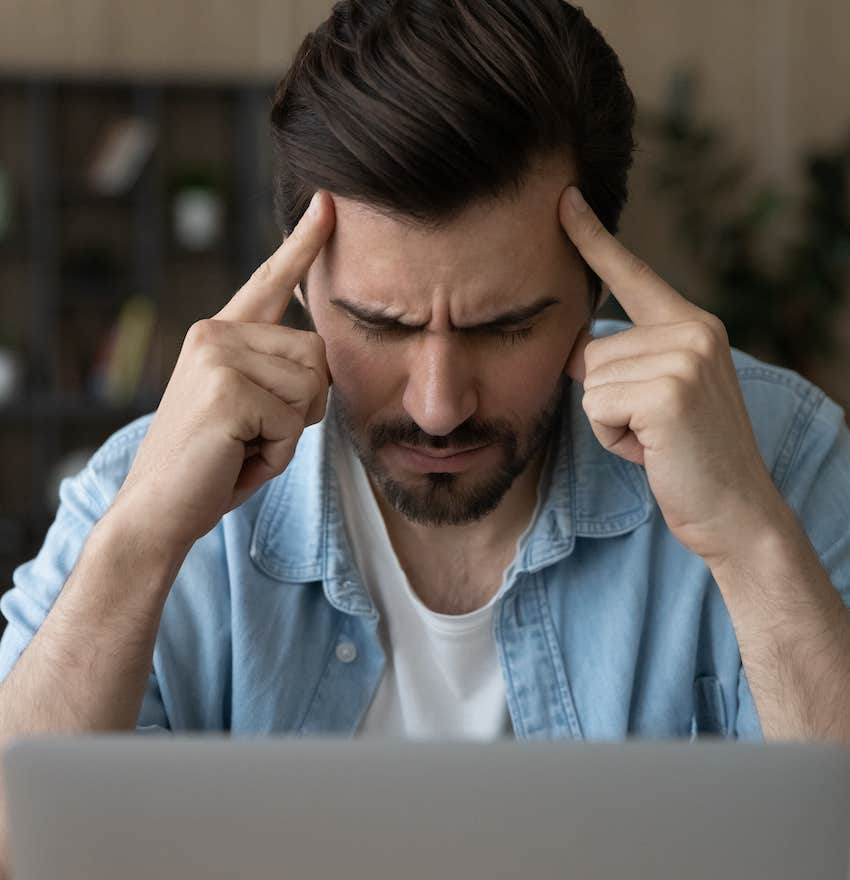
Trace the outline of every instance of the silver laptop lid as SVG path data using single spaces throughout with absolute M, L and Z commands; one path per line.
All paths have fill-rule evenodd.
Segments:
M 5 757 L 14 880 L 125 880 L 226 878 L 308 880 L 422 880 L 436 878 L 579 878 L 583 880 L 716 880 L 720 877 L 760 880 L 847 880 L 850 831 L 850 754 L 833 745 L 680 741 L 435 743 L 372 741 L 126 735 L 23 740 L 10 746 Z

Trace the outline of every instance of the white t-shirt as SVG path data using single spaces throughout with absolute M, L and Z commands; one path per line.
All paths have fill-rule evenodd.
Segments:
M 513 735 L 493 630 L 493 608 L 506 585 L 512 566 L 506 571 L 500 588 L 486 606 L 465 614 L 451 615 L 436 613 L 427 608 L 415 593 L 396 556 L 365 470 L 348 442 L 337 436 L 336 468 L 346 529 L 357 565 L 366 586 L 381 615 L 379 631 L 387 661 L 385 671 L 374 698 L 358 730 L 358 736 L 387 736 L 414 739 L 446 738 L 491 739 Z M 532 528 L 540 506 L 539 496 L 536 511 L 517 545 L 519 550 Z

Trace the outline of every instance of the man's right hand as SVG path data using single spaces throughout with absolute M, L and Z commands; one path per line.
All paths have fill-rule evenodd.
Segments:
M 334 229 L 335 214 L 331 195 L 320 191 L 291 235 L 214 317 L 193 323 L 187 334 L 176 365 L 156 413 L 110 511 L 126 517 L 160 548 L 187 549 L 216 525 L 224 514 L 242 504 L 265 482 L 285 471 L 305 426 L 319 422 L 324 417 L 330 381 L 323 340 L 315 333 L 279 326 L 296 284 L 302 280 Z

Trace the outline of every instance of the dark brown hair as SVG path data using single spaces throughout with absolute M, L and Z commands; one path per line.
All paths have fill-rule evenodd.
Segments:
M 581 10 L 562 0 L 343 0 L 335 5 L 328 19 L 305 38 L 276 91 L 271 119 L 276 158 L 274 189 L 276 219 L 284 235 L 292 232 L 317 188 L 357 200 L 396 219 L 430 228 L 444 223 L 461 213 L 471 202 L 513 195 L 521 189 L 535 160 L 562 153 L 572 158 L 583 194 L 608 230 L 615 233 L 627 195 L 627 175 L 632 162 L 635 103 L 617 56 Z M 602 289 L 598 277 L 588 269 L 594 306 Z

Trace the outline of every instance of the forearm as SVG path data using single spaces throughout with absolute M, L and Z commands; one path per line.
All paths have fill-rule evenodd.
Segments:
M 736 631 L 744 668 L 766 739 L 827 739 L 850 744 L 850 615 L 793 512 L 788 508 L 771 527 L 755 537 L 745 557 L 727 560 L 712 571 L 723 595 Z
M 186 553 L 153 552 L 144 541 L 108 513 L 93 529 L 77 563 L 48 616 L 0 688 L 0 747 L 7 738 L 43 732 L 131 729 L 135 727 L 151 667 L 153 650 L 165 599 Z
M 153 649 L 165 599 L 186 553 L 153 552 L 108 513 L 93 529 L 77 563 L 48 616 L 0 687 L 0 754 L 11 739 L 31 734 L 133 729 L 139 713 L 151 665 Z M 0 767 L 0 880 L 5 880 L 8 861 L 5 808 Z

